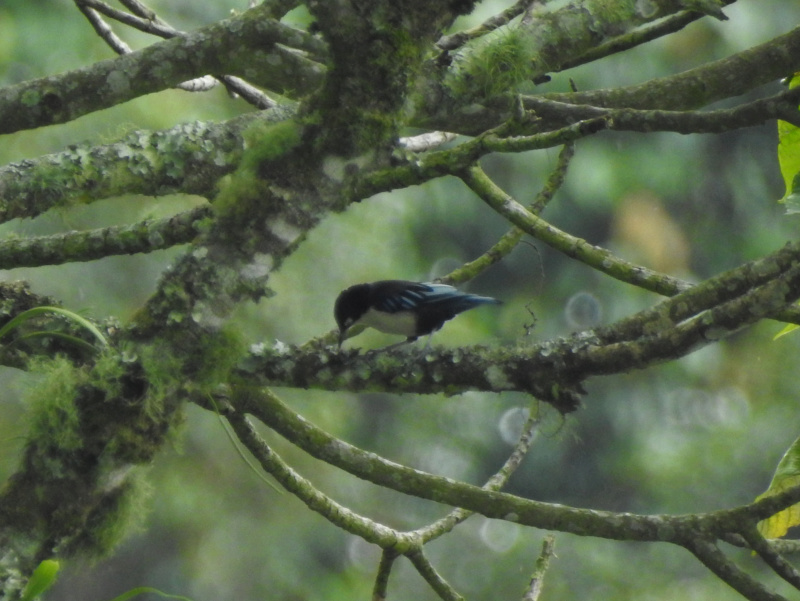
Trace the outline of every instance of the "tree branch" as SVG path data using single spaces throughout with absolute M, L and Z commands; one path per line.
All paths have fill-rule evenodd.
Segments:
M 786 598 L 771 591 L 740 569 L 721 552 L 715 544 L 707 540 L 696 540 L 685 547 L 694 554 L 697 559 L 719 578 L 750 601 L 789 601 Z
M 744 526 L 740 533 L 748 544 L 773 571 L 796 589 L 800 590 L 800 573 L 771 546 L 758 531 L 756 527 L 750 527 Z
M 691 284 L 677 278 L 625 261 L 604 248 L 592 245 L 585 241 L 560 230 L 529 211 L 501 189 L 476 165 L 463 172 L 462 178 L 481 199 L 512 223 L 530 235 L 564 254 L 616 279 L 659 294 L 671 297 L 691 289 Z M 728 275 L 734 279 L 745 277 L 739 281 L 750 282 L 750 277 L 757 277 L 758 269 L 762 267 L 758 262 L 742 265 L 741 271 L 731 270 Z M 785 307 L 770 317 L 792 323 L 800 323 L 800 312 L 795 308 Z M 778 251 L 764 260 L 782 262 L 786 256 L 793 256 L 795 245 L 785 247 L 786 255 Z M 716 295 L 725 288 L 712 286 Z M 737 294 L 743 292 L 743 288 L 734 284 Z M 767 277 L 772 277 L 768 268 Z M 726 282 L 729 286 L 735 282 Z
M 476 486 L 433 475 L 392 462 L 333 437 L 289 409 L 271 391 L 247 386 L 234 386 L 230 400 L 236 410 L 251 414 L 291 442 L 314 457 L 363 479 L 396 491 L 452 506 L 466 508 L 490 518 L 495 518 L 544 529 L 616 540 L 672 542 L 683 546 L 700 536 L 721 537 L 738 530 L 746 523 L 752 524 L 800 501 L 800 486 L 738 508 L 686 516 L 648 515 L 579 509 L 526 499 L 506 493 L 485 490 Z
M 529 135 L 517 135 L 520 130 L 529 128 L 531 122 L 535 122 L 535 115 L 531 112 L 516 116 L 499 127 L 450 149 L 427 153 L 403 164 L 358 175 L 345 186 L 341 209 L 378 193 L 419 184 L 447 175 L 458 175 L 481 158 L 491 153 L 520 152 L 548 148 L 566 144 L 597 133 L 610 127 L 612 123 L 605 119 L 595 119 L 578 122 L 556 130 Z
M 662 37 L 679 31 L 691 23 L 704 17 L 703 13 L 687 11 L 666 18 L 658 22 L 619 36 L 595 47 L 580 55 L 562 62 L 559 71 L 563 71 L 632 49 L 638 46 Z M 736 0 L 728 0 L 727 4 L 731 4 Z
M 387 598 L 387 593 L 389 578 L 396 559 L 399 555 L 395 550 L 388 548 L 382 550 L 381 558 L 373 589 L 372 597 L 372 601 L 385 601 Z
M 778 36 L 765 43 L 716 61 L 710 62 L 678 74 L 654 79 L 641 84 L 631 86 L 565 94 L 546 94 L 542 96 L 548 100 L 610 108 L 652 109 L 681 111 L 699 108 L 724 99 L 741 95 L 762 85 L 776 81 L 797 70 L 800 64 L 800 26 L 783 35 Z
M 538 601 L 543 590 L 543 584 L 544 578 L 549 567 L 550 559 L 553 557 L 555 548 L 555 537 L 551 534 L 546 536 L 542 544 L 542 549 L 536 563 L 536 567 L 528 587 L 521 601 Z
M 324 45 L 311 35 L 264 17 L 265 8 L 257 7 L 238 16 L 178 37 L 154 44 L 141 50 L 66 73 L 29 81 L 0 89 L 0 134 L 71 121 L 83 115 L 145 95 L 175 86 L 184 81 L 210 73 L 237 75 L 287 95 L 303 95 L 317 88 L 322 81 L 326 69 L 312 57 L 324 51 Z M 254 53 L 273 56 L 273 60 L 251 61 Z
M 544 4 L 547 0 L 542 1 L 536 0 L 518 0 L 513 5 L 486 20 L 478 26 L 449 35 L 442 36 L 435 45 L 442 50 L 447 51 L 455 50 L 469 41 L 485 35 L 501 27 L 506 25 L 515 18 L 530 9 L 530 7 L 539 3 Z
M 33 267 L 95 260 L 111 256 L 147 253 L 190 242 L 201 233 L 200 224 L 212 215 L 210 206 L 205 205 L 167 218 L 143 221 L 132 225 L 115 226 L 84 231 L 72 231 L 61 234 L 27 238 L 7 238 L 0 241 L 0 269 L 11 269 L 21 267 Z
M 473 390 L 497 392 L 511 390 L 526 392 L 551 404 L 563 413 L 575 410 L 583 391 L 582 382 L 590 376 L 615 374 L 643 368 L 682 356 L 721 339 L 760 319 L 777 313 L 800 296 L 800 243 L 794 243 L 760 260 L 745 264 L 710 280 L 697 290 L 689 290 L 625 320 L 624 335 L 614 332 L 613 326 L 594 332 L 579 333 L 567 338 L 516 348 L 479 348 L 437 349 L 425 353 L 424 361 L 397 350 L 360 355 L 356 351 L 342 352 L 330 347 L 306 348 L 253 346 L 249 357 L 237 367 L 242 376 L 264 384 L 335 390 L 366 391 L 391 389 L 398 393 L 452 393 Z M 733 291 L 727 293 L 724 283 L 738 279 Z M 637 331 L 642 335 L 628 340 L 627 335 Z
M 170 26 L 144 7 L 133 4 L 134 8 L 141 14 L 146 13 L 146 17 L 136 16 L 113 8 L 100 0 L 75 0 L 79 9 L 87 18 L 101 38 L 118 54 L 127 54 L 131 52 L 130 47 L 117 36 L 98 13 L 108 16 L 141 31 L 167 39 L 185 34 Z M 261 109 L 271 108 L 277 104 L 265 94 L 242 79 L 231 76 L 224 76 L 218 79 L 208 76 L 179 84 L 177 88 L 189 91 L 207 91 L 222 82 L 232 94 L 239 95 L 248 102 Z
M 540 421 L 539 415 L 531 413 L 522 429 L 520 437 L 506 461 L 498 471 L 483 484 L 482 489 L 496 491 L 502 489 L 519 466 L 527 454 L 534 440 L 536 431 Z M 474 512 L 460 508 L 456 508 L 447 515 L 421 528 L 416 529 L 414 533 L 424 544 L 442 536 L 451 531 L 458 525 L 468 519 Z
M 419 573 L 443 601 L 462 601 L 465 599 L 456 592 L 454 588 L 445 580 L 438 573 L 424 554 L 423 550 L 419 550 L 406 554 Z
M 496 244 L 476 259 L 467 263 L 438 280 L 443 283 L 451 285 L 456 285 L 472 279 L 507 256 L 521 241 L 526 233 L 515 226 L 505 233 Z M 567 169 L 574 154 L 574 143 L 570 142 L 563 147 L 559 155 L 556 165 L 551 172 L 545 184 L 539 192 L 530 207 L 532 213 L 538 215 L 550 201 L 566 180 Z
M 761 99 L 730 109 L 721 109 L 710 111 L 690 111 L 638 110 L 629 108 L 611 109 L 577 103 L 571 104 L 533 96 L 522 98 L 525 108 L 533 111 L 550 126 L 557 127 L 587 119 L 607 118 L 611 121 L 610 129 L 621 131 L 634 131 L 643 132 L 664 131 L 685 134 L 720 133 L 732 130 L 761 125 L 765 122 L 780 119 L 800 126 L 800 113 L 797 108 L 800 97 L 800 91 L 796 88 L 770 97 Z
M 288 491 L 297 497 L 313 511 L 318 513 L 337 526 L 383 548 L 399 549 L 405 546 L 397 532 L 392 529 L 360 515 L 337 503 L 314 488 L 310 482 L 301 476 L 280 458 L 257 433 L 245 415 L 237 412 L 227 411 L 225 416 L 240 441 L 254 456 L 265 471 L 272 476 Z
M 212 124 L 200 122 L 179 125 L 164 131 L 134 131 L 112 144 L 96 146 L 91 144 L 75 145 L 64 151 L 0 167 L 0 223 L 19 218 L 32 218 L 55 208 L 129 194 L 156 196 L 178 193 L 197 195 L 212 198 L 220 178 L 234 170 L 241 158 L 245 145 L 243 134 L 247 127 L 258 121 L 268 122 L 285 118 L 292 111 L 286 107 L 267 112 L 245 115 L 222 124 Z

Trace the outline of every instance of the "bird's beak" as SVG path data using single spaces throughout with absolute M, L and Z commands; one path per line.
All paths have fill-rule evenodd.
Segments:
M 347 330 L 345 329 L 341 329 L 339 333 L 338 344 L 337 349 L 340 350 L 343 343 L 346 337 L 346 334 Z

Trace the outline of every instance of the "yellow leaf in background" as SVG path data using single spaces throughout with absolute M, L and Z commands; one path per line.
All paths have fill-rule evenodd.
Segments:
M 766 492 L 759 496 L 756 500 L 777 494 L 800 484 L 800 439 L 798 437 L 784 455 L 778 465 L 769 487 Z M 800 525 L 800 504 L 796 504 L 759 523 L 758 530 L 766 538 L 778 538 L 784 536 L 790 527 Z

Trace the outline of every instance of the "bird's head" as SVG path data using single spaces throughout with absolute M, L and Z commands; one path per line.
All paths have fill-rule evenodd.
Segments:
M 339 330 L 339 347 L 341 347 L 349 328 L 355 324 L 369 310 L 369 298 L 370 288 L 369 284 L 359 284 L 350 287 L 341 292 L 335 302 L 334 310 L 334 314 Z

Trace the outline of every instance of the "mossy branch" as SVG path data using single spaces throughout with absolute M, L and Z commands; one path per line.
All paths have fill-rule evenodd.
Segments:
M 269 8 L 256 7 L 237 16 L 178 37 L 154 44 L 138 51 L 61 74 L 25 82 L 0 89 L 0 134 L 70 121 L 84 115 L 148 94 L 172 87 L 184 81 L 211 73 L 225 73 L 244 77 L 255 83 L 290 96 L 301 96 L 317 89 L 324 79 L 325 67 L 309 56 L 322 56 L 326 54 L 325 45 L 307 32 L 294 29 L 267 17 Z M 264 60 L 252 61 L 254 55 L 261 56 Z
M 243 132 L 255 122 L 261 120 L 268 122 L 288 118 L 293 112 L 292 107 L 283 107 L 271 111 L 239 117 L 219 125 L 200 122 L 181 124 L 164 131 L 133 131 L 108 144 L 79 144 L 60 152 L 0 167 L 0 223 L 17 218 L 32 218 L 58 207 L 64 207 L 127 194 L 154 196 L 179 193 L 212 197 L 220 178 L 234 170 L 241 159 L 244 147 Z
M 339 504 L 319 491 L 309 482 L 288 465 L 258 434 L 246 416 L 240 413 L 228 411 L 225 415 L 237 437 L 241 442 L 254 456 L 263 469 L 274 478 L 287 490 L 296 496 L 312 510 L 318 513 L 337 526 L 370 542 L 385 548 L 401 548 L 405 546 L 399 532 L 360 515 Z
M 726 98 L 736 97 L 765 84 L 774 82 L 800 69 L 800 26 L 789 32 L 764 43 L 722 59 L 710 62 L 678 74 L 654 79 L 638 85 L 566 94 L 543 94 L 544 99 L 612 108 L 654 109 L 680 111 L 696 109 Z
M 397 491 L 433 501 L 467 509 L 486 516 L 544 529 L 616 540 L 671 542 L 681 545 L 698 538 L 727 536 L 730 532 L 739 532 L 744 524 L 752 524 L 800 501 L 800 486 L 737 508 L 685 516 L 647 515 L 580 509 L 521 498 L 511 494 L 487 490 L 476 486 L 433 475 L 389 461 L 375 454 L 360 449 L 332 436 L 292 411 L 274 395 L 250 389 L 250 393 L 237 394 L 232 401 L 234 410 L 249 413 L 311 455 L 360 478 Z
M 450 531 L 474 513 L 466 510 L 456 509 L 445 517 L 415 531 L 405 532 L 392 529 L 361 516 L 339 505 L 316 489 L 311 483 L 294 472 L 266 443 L 257 433 L 248 419 L 230 405 L 226 405 L 225 414 L 242 443 L 248 448 L 264 469 L 309 507 L 336 525 L 382 548 L 383 552 L 374 590 L 378 591 L 385 590 L 394 561 L 399 555 L 406 555 L 422 576 L 443 599 L 461 598 L 452 587 L 441 578 L 424 554 L 424 545 Z M 518 441 L 508 459 L 501 468 L 483 487 L 487 490 L 498 490 L 504 486 L 513 472 L 519 465 L 533 442 L 533 434 L 539 418 L 530 416 Z M 254 391 L 249 388 L 234 390 L 233 405 L 237 405 L 236 397 L 253 395 L 275 396 L 271 393 Z
M 119 255 L 127 255 L 152 252 L 191 242 L 203 231 L 203 224 L 212 216 L 209 206 L 201 206 L 167 218 L 141 221 L 135 224 L 102 228 L 85 231 L 72 231 L 61 234 L 27 238 L 7 238 L 0 241 L 0 268 L 7 269 L 22 267 L 31 267 L 88 261 Z
M 374 171 L 355 178 L 346 188 L 342 200 L 343 207 L 383 191 L 420 184 L 445 175 L 457 175 L 482 157 L 495 152 L 505 152 L 514 153 L 547 148 L 567 144 L 609 128 L 613 124 L 605 119 L 592 119 L 578 122 L 556 130 L 522 136 L 521 132 L 535 127 L 537 120 L 533 112 L 513 118 L 501 126 L 451 149 L 425 153 L 408 162 L 391 168 Z
M 425 353 L 424 357 L 395 350 L 364 355 L 327 348 L 286 347 L 270 349 L 263 345 L 253 348 L 249 357 L 239 365 L 238 372 L 253 383 L 333 390 L 374 391 L 390 388 L 397 393 L 433 393 L 456 394 L 469 390 L 496 392 L 513 390 L 529 393 L 565 413 L 576 409 L 585 379 L 592 376 L 623 373 L 681 357 L 702 347 L 716 342 L 765 317 L 777 315 L 800 296 L 800 243 L 794 243 L 763 259 L 748 263 L 674 296 L 658 305 L 595 332 L 578 333 L 568 338 L 512 348 L 480 348 L 436 349 Z
M 534 111 L 544 122 L 551 126 L 573 123 L 577 120 L 605 118 L 611 122 L 610 128 L 619 131 L 634 131 L 643 133 L 661 131 L 689 134 L 723 133 L 728 131 L 761 125 L 769 121 L 781 119 L 800 126 L 800 114 L 796 108 L 800 99 L 800 92 L 797 88 L 728 109 L 720 109 L 707 111 L 647 110 L 627 108 L 606 108 L 581 103 L 579 98 L 566 102 L 553 100 L 547 97 L 523 97 L 522 102 L 526 109 Z
M 438 280 L 445 284 L 454 285 L 471 280 L 481 273 L 507 256 L 523 239 L 525 232 L 519 228 L 513 227 L 504 234 L 497 243 L 479 257 L 454 270 Z M 542 211 L 565 181 L 568 166 L 574 154 L 574 143 L 567 143 L 559 154 L 556 165 L 551 172 L 545 184 L 539 192 L 530 207 L 531 212 L 537 215 Z

